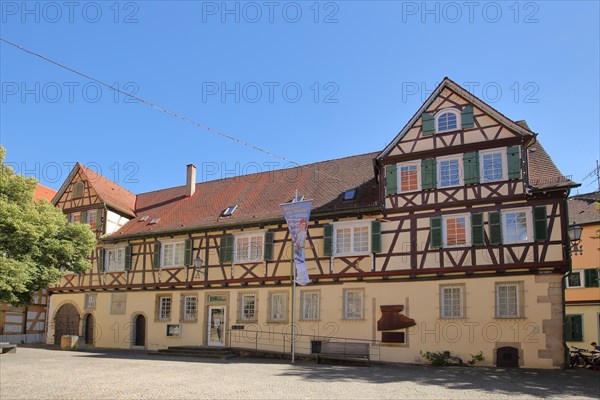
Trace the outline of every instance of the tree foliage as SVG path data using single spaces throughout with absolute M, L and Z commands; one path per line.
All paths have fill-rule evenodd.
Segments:
M 89 256 L 96 245 L 96 239 L 89 227 L 82 224 L 69 224 L 62 211 L 43 199 L 34 203 L 34 191 L 38 183 L 36 179 L 14 174 L 14 170 L 5 164 L 5 149 L 0 146 L 0 300 L 15 305 L 22 305 L 30 303 L 33 292 L 46 288 L 52 283 L 58 281 L 63 271 L 82 273 L 91 267 Z

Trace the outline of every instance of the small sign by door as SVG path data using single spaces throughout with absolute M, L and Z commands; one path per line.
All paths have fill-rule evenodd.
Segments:
M 208 315 L 208 328 L 207 332 L 208 338 L 207 344 L 210 346 L 225 346 L 225 332 L 226 312 L 224 306 L 209 306 Z

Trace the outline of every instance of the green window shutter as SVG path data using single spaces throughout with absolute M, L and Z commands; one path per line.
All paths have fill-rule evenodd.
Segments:
M 385 183 L 386 195 L 395 194 L 397 193 L 397 164 L 391 164 L 386 166 L 385 170 L 386 172 L 385 179 Z
M 539 206 L 534 208 L 534 233 L 536 241 L 544 241 L 548 240 L 547 219 L 546 206 Z
M 382 240 L 381 225 L 381 221 L 375 220 L 371 222 L 371 253 L 380 253 L 382 250 Z
M 471 213 L 472 235 L 472 246 L 484 246 L 484 235 L 483 214 L 481 213 Z
M 191 266 L 193 262 L 193 239 L 189 238 L 188 237 L 185 241 L 184 258 L 184 262 L 186 266 Z
M 480 183 L 479 158 L 479 153 L 476 151 L 464 153 L 463 157 L 464 173 L 464 184 L 466 185 Z
M 233 251 L 234 235 L 222 235 L 220 242 L 220 250 L 219 255 L 221 263 L 231 263 L 233 259 Z
M 268 231 L 265 233 L 264 254 L 264 260 L 267 261 L 273 261 L 274 249 L 274 232 L 272 231 Z
M 83 195 L 83 188 L 84 190 L 83 184 L 82 182 L 78 182 L 74 184 L 73 188 L 73 192 L 72 197 L 75 198 L 81 198 Z
M 333 225 L 329 224 L 328 224 L 324 226 L 324 255 L 327 256 L 331 256 L 333 253 Z
M 430 159 L 423 159 L 421 162 L 421 181 L 423 190 L 432 189 L 436 189 L 436 161 L 435 157 Z
M 96 219 L 96 230 L 102 231 L 102 219 L 103 209 L 97 209 L 96 212 L 95 221 Z
M 498 210 L 497 212 L 489 212 L 488 215 L 489 228 L 490 238 L 490 244 L 495 245 L 502 244 L 502 235 L 501 218 L 501 214 Z
M 520 179 L 521 175 L 521 167 L 520 150 L 519 146 L 512 146 L 507 148 L 507 159 L 508 179 Z
M 87 221 L 87 211 L 81 211 L 80 214 L 80 223 L 85 224 Z
M 592 268 L 594 269 L 585 269 L 584 272 L 584 277 L 585 287 L 598 287 L 599 285 L 598 276 L 599 278 L 598 269 Z
M 98 252 L 97 266 L 98 272 L 104 272 L 105 270 L 105 249 L 99 249 Z
M 434 116 L 431 114 L 427 113 L 423 113 L 422 116 L 422 124 L 423 136 L 432 136 L 435 132 Z
M 462 129 L 466 129 L 475 127 L 474 126 L 474 119 L 473 106 L 469 105 L 467 105 L 462 109 L 461 114 L 461 119 Z
M 430 217 L 430 248 L 442 248 L 442 217 Z
M 132 247 L 129 243 L 125 248 L 125 271 L 130 271 L 131 267 L 132 255 Z
M 583 336 L 582 315 L 567 315 L 565 318 L 566 331 L 566 335 L 565 340 L 568 341 L 576 341 L 580 342 L 583 341 Z
M 155 242 L 153 252 L 153 265 L 152 265 L 154 269 L 160 268 L 161 248 L 161 243 L 159 242 Z

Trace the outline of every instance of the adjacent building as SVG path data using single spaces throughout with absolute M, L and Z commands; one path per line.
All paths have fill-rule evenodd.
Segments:
M 600 343 L 600 291 L 598 278 L 600 266 L 600 190 L 592 193 L 575 195 L 569 199 L 569 222 L 582 226 L 581 244 L 582 254 L 572 255 L 572 271 L 567 280 L 565 293 L 566 305 L 566 330 L 565 339 L 569 346 L 591 349 L 590 342 Z
M 289 353 L 292 313 L 299 329 L 295 349 L 302 354 L 316 350 L 313 342 L 335 340 L 370 342 L 373 359 L 395 362 L 422 362 L 422 352 L 448 350 L 466 360 L 481 351 L 486 358 L 483 364 L 555 368 L 563 365 L 562 276 L 568 271 L 567 198 L 575 183 L 563 177 L 525 121 L 513 121 L 446 78 L 383 151 L 285 169 L 206 182 L 197 185 L 194 165 L 187 166 L 186 185 L 135 195 L 78 164 L 53 200 L 75 222 L 87 223 L 98 233 L 99 246 L 92 256 L 93 268 L 83 275 L 65 274 L 60 283 L 51 288 L 49 342 L 56 342 L 62 334 L 79 334 L 89 346 L 154 349 L 178 345 L 250 347 Z M 292 309 L 290 236 L 279 205 L 293 200 L 296 188 L 301 195 L 314 200 L 305 251 L 311 283 L 298 288 L 296 307 Z

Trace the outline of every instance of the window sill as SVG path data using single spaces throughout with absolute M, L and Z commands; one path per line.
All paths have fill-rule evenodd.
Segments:
M 342 321 L 345 322 L 357 322 L 366 321 L 366 318 L 342 318 Z
M 470 243 L 465 243 L 467 244 L 453 245 L 449 245 L 443 244 L 445 245 L 441 248 L 448 249 L 453 249 L 470 248 L 474 246 Z
M 494 319 L 501 320 L 512 320 L 521 319 L 525 319 L 525 317 L 523 316 L 495 316 Z
M 368 256 L 372 253 L 368 252 L 362 252 L 358 253 L 338 253 L 333 255 L 333 257 L 337 258 L 342 257 L 355 257 Z
M 439 185 L 435 188 L 438 189 L 442 189 L 455 188 L 465 186 L 463 182 L 459 182 L 459 184 L 456 184 L 444 186 Z

